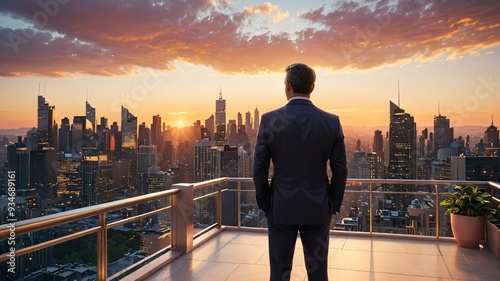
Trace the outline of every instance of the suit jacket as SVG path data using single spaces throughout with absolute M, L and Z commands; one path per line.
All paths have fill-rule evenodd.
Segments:
M 253 168 L 253 176 L 256 192 L 257 204 L 266 214 L 269 221 L 276 224 L 319 224 L 324 223 L 331 219 L 332 214 L 339 212 L 343 197 L 347 177 L 346 156 L 343 131 L 338 116 L 326 112 L 318 108 L 308 99 L 291 99 L 285 106 L 262 115 L 255 148 Z M 329 182 L 327 173 L 327 167 L 328 159 L 333 176 Z M 268 179 L 269 175 L 270 160 L 273 164 L 273 173 L 270 184 Z

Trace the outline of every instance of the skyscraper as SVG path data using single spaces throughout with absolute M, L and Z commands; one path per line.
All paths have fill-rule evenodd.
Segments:
M 100 155 L 108 155 L 112 160 L 112 154 L 110 153 L 111 137 L 110 131 L 108 125 L 108 119 L 104 117 L 100 117 L 100 124 L 96 126 L 96 146 Z
M 229 120 L 227 128 L 228 136 L 229 137 L 236 134 L 237 132 L 237 127 L 236 120 L 232 119 L 230 120 Z
M 349 161 L 348 168 L 348 177 L 351 178 L 361 178 L 365 179 L 367 178 L 371 178 L 371 174 L 370 167 L 371 166 L 370 162 L 366 159 L 366 155 L 365 151 L 359 149 L 359 144 L 357 148 L 357 149 L 354 153 L 354 157 Z
M 413 117 L 391 101 L 390 104 L 390 117 L 389 140 L 389 157 L 388 176 L 392 179 L 416 179 L 416 171 L 417 167 L 416 163 L 417 159 L 417 151 L 416 124 Z
M 16 190 L 28 190 L 30 187 L 30 153 L 25 144 L 21 142 L 21 137 L 18 137 L 18 142 L 7 146 L 7 162 L 9 171 L 15 171 L 15 178 Z M 6 189 L 4 192 L 6 193 Z
M 101 130 L 107 130 L 109 129 L 108 124 L 108 118 L 104 117 L 101 117 L 100 120 L 100 126 Z
M 153 119 L 151 126 L 151 143 L 152 145 L 156 145 L 158 153 L 160 153 L 163 151 L 164 141 L 162 132 L 161 127 L 162 122 L 161 121 L 161 116 L 159 115 L 155 115 L 152 117 Z
M 204 140 L 194 143 L 194 182 L 199 182 L 211 179 L 214 179 L 220 176 L 220 151 L 215 145 L 215 141 L 209 141 Z
M 176 182 L 191 182 L 195 178 L 193 171 L 194 170 L 193 165 L 194 154 L 193 153 L 195 150 L 192 143 L 188 141 L 180 141 L 176 147 L 175 158 L 175 162 L 178 168 L 177 171 L 177 175 Z
M 377 156 L 378 162 L 384 162 L 383 139 L 382 131 L 381 130 L 377 130 L 374 132 L 373 151 L 374 152 L 375 152 Z
M 227 144 L 222 151 L 220 153 L 220 158 L 221 158 L 220 162 L 221 166 L 220 171 L 220 175 L 223 177 L 238 177 L 239 172 L 238 151 L 238 147 L 231 147 Z
M 258 130 L 260 123 L 260 119 L 258 107 L 256 107 L 254 113 L 254 129 L 257 130 Z
M 114 188 L 124 191 L 123 190 L 130 188 L 130 161 L 129 161 L 125 159 L 114 159 L 112 163 L 113 175 L 113 182 Z
M 446 118 L 447 117 L 440 114 L 438 116 L 434 116 L 434 157 L 438 150 L 442 148 L 449 148 L 454 139 L 453 132 L 453 128 L 450 128 L 450 119 Z
M 59 196 L 65 196 L 70 203 L 70 207 L 76 207 L 77 202 L 77 198 L 79 197 L 81 190 L 79 186 L 81 181 L 78 174 L 78 168 L 81 162 L 81 156 L 76 154 L 58 154 L 58 166 L 57 164 L 58 169 L 57 182 L 58 190 L 57 192 Z
M 484 134 L 484 141 L 485 145 L 489 148 L 498 148 L 500 147 L 499 132 L 496 126 L 494 126 L 493 121 L 492 121 L 491 125 L 487 128 Z
M 49 106 L 48 102 L 46 102 L 44 97 L 40 95 L 38 97 L 37 123 L 37 127 L 38 141 L 41 142 L 48 142 L 49 119 Z
M 220 90 L 219 98 L 216 102 L 215 123 L 215 134 L 214 134 L 216 145 L 221 146 L 223 146 L 226 142 L 226 100 L 222 98 L 222 93 Z
M 87 120 L 86 116 L 74 116 L 73 121 L 71 128 L 71 140 L 72 152 L 77 154 L 83 152 L 85 148 L 88 148 L 92 146 L 89 141 L 92 135 L 91 128 L 91 123 Z
M 113 122 L 110 128 L 110 152 L 113 156 L 115 152 L 121 152 L 122 144 L 122 133 L 119 129 L 119 127 L 117 124 L 117 122 Z
M 56 120 L 56 115 L 55 106 L 51 106 L 45 99 L 43 96 L 39 95 L 38 98 L 37 124 L 37 135 L 38 143 L 47 143 L 51 147 L 57 148 L 57 140 L 58 126 Z
M 139 127 L 138 146 L 145 145 L 150 145 L 150 130 L 146 125 L 144 121 Z
M 384 163 L 380 161 L 379 156 L 375 153 L 368 153 L 365 157 L 365 158 L 370 164 L 370 178 L 375 179 L 380 179 L 384 178 Z
M 128 109 L 122 106 L 121 131 L 122 144 L 121 145 L 121 157 L 129 161 L 130 165 L 130 181 L 133 186 L 137 178 L 137 128 L 137 117 L 130 113 Z
M 212 115 L 207 119 L 205 121 L 205 127 L 208 131 L 210 135 L 210 140 L 214 140 L 214 134 L 215 128 L 214 126 L 215 122 L 214 115 Z
M 174 147 L 173 149 L 172 141 L 165 141 L 164 143 L 164 147 L 163 151 L 161 155 L 161 160 L 159 164 L 159 165 L 163 171 L 167 171 L 172 168 L 173 161 Z
M 493 181 L 497 182 L 500 181 L 500 157 L 476 156 L 467 157 L 455 156 L 451 156 L 451 180 L 481 181 Z
M 157 167 L 157 152 L 155 146 L 149 145 L 140 145 L 137 155 L 137 189 L 140 195 L 148 193 L 148 180 L 150 172 L 150 169 Z
M 92 125 L 92 132 L 95 132 L 96 130 L 97 123 L 96 114 L 96 109 L 90 105 L 88 101 L 86 101 L 86 119 L 89 120 Z
M 242 146 L 238 146 L 238 177 L 252 177 L 252 164 L 253 158 L 249 154 Z
M 137 148 L 137 117 L 130 113 L 128 109 L 122 106 L 121 114 L 122 142 L 121 147 L 122 145 L 122 149 L 130 149 L 135 151 Z
M 242 115 L 239 111 L 237 114 L 237 132 L 239 133 L 241 131 L 243 123 L 242 120 Z
M 157 166 L 157 151 L 155 147 L 156 146 L 148 145 L 141 145 L 138 150 L 137 157 L 138 169 L 137 167 L 138 173 L 147 174 L 148 174 L 148 168 L 155 166 Z
M 103 156 L 90 156 L 84 158 L 78 169 L 79 174 L 79 178 L 81 178 L 81 190 L 80 197 L 82 206 L 91 206 L 97 204 L 114 201 L 113 176 L 113 165 L 107 161 L 107 157 Z
M 38 196 L 42 199 L 49 199 L 57 194 L 57 154 L 55 149 L 51 147 L 45 147 L 35 150 L 30 150 L 30 184 L 31 188 L 34 188 Z
M 417 149 L 416 124 L 413 117 L 391 101 L 390 104 L 390 117 L 389 140 L 389 152 L 388 175 L 388 179 L 416 179 L 417 175 Z M 411 202 L 414 196 L 403 194 L 395 194 L 390 196 L 398 210 L 406 209 Z M 384 188 L 391 191 L 416 191 L 415 186 L 403 185 L 389 185 Z
M 59 136 L 58 151 L 67 153 L 71 153 L 71 146 L 70 139 L 71 141 L 70 134 L 71 130 L 69 118 L 68 117 L 64 117 L 61 121 L 61 126 L 59 130 Z
M 422 129 L 422 133 L 418 138 L 418 152 L 417 156 L 419 159 L 427 156 L 426 150 L 427 146 L 426 147 L 426 142 L 428 139 L 428 130 L 426 127 L 423 131 Z
M 252 128 L 251 113 L 248 111 L 245 115 L 245 130 L 247 133 L 251 133 L 253 126 Z

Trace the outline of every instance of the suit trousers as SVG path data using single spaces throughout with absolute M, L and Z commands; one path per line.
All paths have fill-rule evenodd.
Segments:
M 300 234 L 304 255 L 306 268 L 309 281 L 327 281 L 328 277 L 327 273 L 328 261 L 329 237 L 330 220 L 324 224 L 312 225 L 289 225 L 275 224 L 268 221 L 269 259 L 270 257 L 270 281 L 277 281 L 290 280 L 290 276 L 291 272 L 297 234 Z

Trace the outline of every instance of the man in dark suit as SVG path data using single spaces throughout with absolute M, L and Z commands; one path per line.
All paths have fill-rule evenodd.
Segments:
M 329 232 L 332 214 L 339 212 L 343 197 L 347 176 L 345 145 L 343 132 L 338 116 L 326 112 L 314 106 L 310 99 L 310 95 L 314 88 L 316 76 L 314 70 L 303 63 L 289 65 L 286 69 L 285 91 L 288 103 L 283 107 L 267 113 L 262 116 L 255 149 L 253 169 L 253 177 L 256 190 L 257 205 L 265 212 L 268 222 L 268 231 L 271 280 L 289 280 L 297 236 L 299 232 L 303 246 L 308 279 L 316 281 L 327 280 Z M 327 161 L 333 174 L 330 182 L 327 173 Z M 272 176 L 269 175 L 269 169 L 272 160 Z M 270 176 L 271 182 L 267 181 Z

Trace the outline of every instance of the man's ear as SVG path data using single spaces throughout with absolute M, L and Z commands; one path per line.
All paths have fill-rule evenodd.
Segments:
M 313 83 L 311 88 L 310 93 L 312 93 L 315 87 L 315 84 Z

